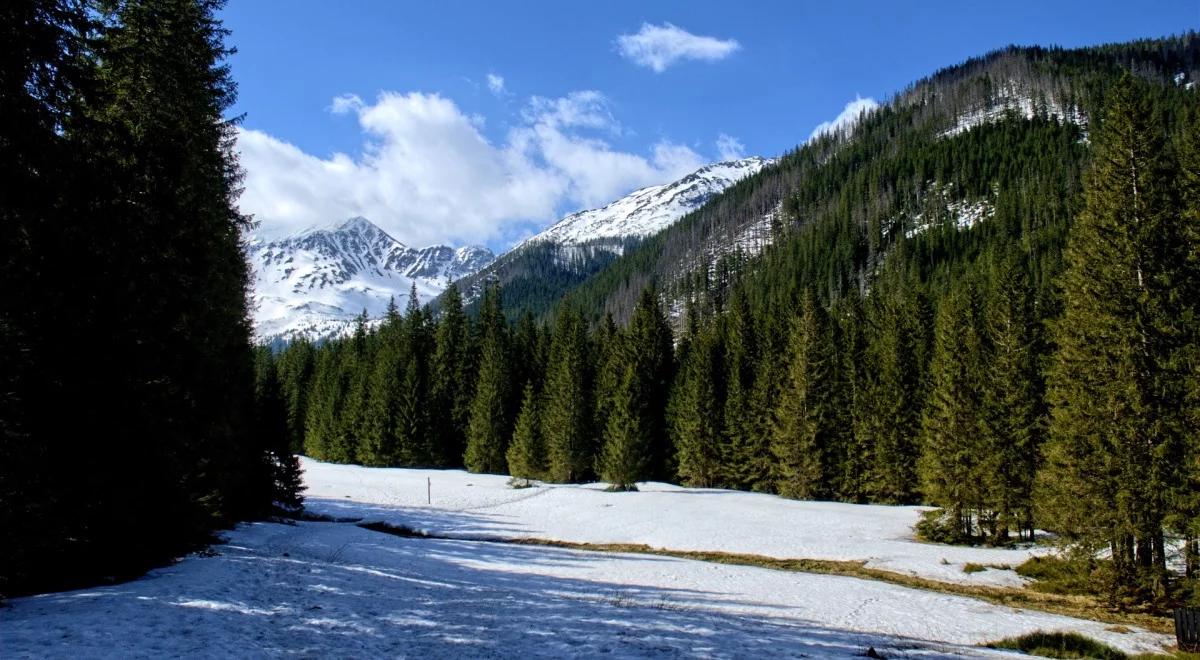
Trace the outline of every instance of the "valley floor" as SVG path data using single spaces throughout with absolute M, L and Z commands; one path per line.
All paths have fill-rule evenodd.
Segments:
M 635 554 L 605 553 L 481 542 L 478 537 L 532 537 L 584 542 L 639 543 L 680 550 L 716 550 L 786 557 L 861 559 L 874 565 L 944 580 L 970 580 L 957 562 L 1014 563 L 1030 552 L 941 547 L 914 542 L 909 528 L 921 509 L 794 502 L 769 496 L 648 484 L 638 493 L 604 493 L 600 485 L 508 489 L 504 477 L 440 471 L 370 469 L 305 461 L 310 510 L 329 515 L 388 521 L 456 538 L 432 539 L 399 538 L 342 522 L 262 523 L 240 526 L 212 556 L 193 556 L 123 585 L 17 599 L 0 611 L 0 648 L 6 657 L 314 656 L 521 657 L 607 656 L 618 657 L 859 657 L 871 646 L 887 657 L 1003 656 L 975 645 L 1036 630 L 1073 630 L 1130 652 L 1152 651 L 1173 640 L 1143 631 L 1119 632 L 1107 625 L 867 580 Z M 1008 571 L 995 571 L 989 582 L 1011 583 Z

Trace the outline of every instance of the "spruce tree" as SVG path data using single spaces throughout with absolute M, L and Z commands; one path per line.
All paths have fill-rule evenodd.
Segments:
M 834 434 L 829 383 L 833 358 L 825 315 L 809 292 L 803 297 L 800 315 L 794 321 L 788 348 L 788 365 L 774 417 L 771 450 L 777 459 L 777 491 L 785 497 L 800 499 L 817 499 L 829 496 L 830 474 L 834 471 L 826 456 L 830 449 Z
M 857 294 L 852 294 L 843 299 L 839 317 L 839 335 L 841 339 L 839 354 L 839 364 L 843 385 L 843 398 L 847 420 L 846 433 L 847 437 L 843 446 L 838 474 L 839 498 L 846 501 L 859 503 L 867 501 L 870 493 L 870 468 L 873 462 L 873 449 L 870 430 L 873 416 L 867 406 L 872 403 L 870 397 L 871 366 L 867 358 L 867 343 L 864 333 L 864 319 L 861 301 Z
M 433 343 L 414 283 L 411 287 L 403 323 L 405 348 L 407 356 L 401 377 L 400 395 L 397 410 L 397 450 L 401 464 L 413 466 L 427 466 L 432 464 L 432 445 L 429 427 L 428 407 L 430 399 L 428 384 L 428 357 Z
M 1183 343 L 1178 357 L 1187 394 L 1185 408 L 1191 415 L 1186 421 L 1192 431 L 1190 441 L 1185 449 L 1187 454 L 1174 498 L 1175 502 L 1172 528 L 1184 538 L 1185 574 L 1194 581 L 1200 577 L 1200 434 L 1195 431 L 1200 428 L 1200 309 L 1195 308 L 1200 302 L 1200 199 L 1200 113 L 1194 111 L 1192 117 L 1176 141 L 1178 151 L 1177 186 L 1179 190 L 1181 233 L 1187 246 L 1184 285 L 1181 297 L 1194 304 L 1182 314 L 1188 339 Z M 1200 602 L 1200 590 L 1193 587 L 1192 603 Z
M 919 481 L 917 472 L 919 420 L 921 405 L 920 385 L 922 342 L 915 329 L 918 312 L 917 294 L 906 286 L 894 284 L 872 301 L 870 318 L 871 330 L 867 351 L 871 372 L 867 386 L 867 419 L 861 428 L 865 435 L 862 441 L 870 443 L 872 456 L 869 481 L 870 496 L 876 501 L 890 503 L 910 503 L 916 501 Z
M 646 426 L 646 402 L 648 393 L 641 391 L 636 365 L 630 359 L 623 368 L 612 396 L 610 411 L 604 430 L 604 443 L 598 459 L 597 471 L 602 479 L 610 484 L 610 490 L 619 491 L 636 490 L 636 482 L 647 478 L 651 471 L 652 452 L 651 441 Z
M 76 264 L 75 256 L 92 251 L 96 237 L 82 232 L 97 218 L 71 212 L 81 204 L 72 174 L 83 160 L 68 136 L 58 130 L 74 109 L 78 86 L 91 77 L 95 61 L 80 51 L 88 24 L 85 3 L 68 0 L 35 0 L 0 5 L 0 178 L 0 281 L 5 289 L 0 301 L 0 527 L 6 530 L 6 542 L 0 545 L 0 594 L 23 593 L 73 572 L 72 549 L 87 545 L 76 496 L 93 497 L 77 475 L 87 475 L 99 464 L 89 454 L 104 452 L 82 429 L 94 434 L 100 429 L 85 422 L 92 392 L 112 389 L 115 373 L 89 369 L 91 363 L 75 359 L 71 344 L 93 346 L 83 340 L 100 329 L 92 321 L 87 299 L 94 297 L 104 303 L 104 289 L 93 289 L 79 301 L 77 272 L 61 265 Z M 62 415 L 63 401 L 72 401 L 71 415 Z M 70 308 L 71 314 L 45 313 Z
M 722 416 L 724 441 L 723 482 L 729 487 L 749 489 L 767 480 L 768 475 L 754 470 L 760 465 L 756 459 L 769 453 L 768 437 L 761 433 L 754 416 L 757 411 L 752 403 L 759 357 L 757 334 L 745 289 L 739 287 L 734 293 L 725 317 L 725 356 L 726 362 L 724 411 Z
M 431 464 L 428 411 L 426 407 L 425 388 L 425 376 L 421 360 L 413 354 L 406 362 L 400 384 L 396 413 L 396 448 L 399 464 L 408 466 L 425 467 Z
M 677 475 L 681 482 L 689 486 L 712 487 L 718 483 L 721 467 L 721 409 L 718 394 L 718 375 L 721 371 L 722 363 L 714 332 L 697 330 L 688 342 L 689 348 L 681 370 L 673 385 L 669 416 L 671 435 L 676 453 Z
M 511 430 L 507 416 L 510 384 L 508 367 L 507 330 L 502 311 L 499 284 L 492 284 L 485 290 L 480 317 L 480 362 L 474 396 L 471 405 L 464 462 L 468 470 L 474 472 L 498 474 L 507 472 L 505 453 Z
M 545 444 L 547 461 L 546 479 L 561 483 L 579 482 L 586 477 L 594 460 L 595 450 L 594 433 L 590 425 L 592 396 L 589 390 L 590 372 L 586 331 L 582 317 L 572 306 L 566 304 L 560 311 L 553 331 L 543 397 L 544 403 L 540 416 L 540 434 Z
M 286 409 L 289 445 L 293 453 L 303 453 L 305 431 L 304 426 L 307 415 L 308 396 L 311 389 L 315 357 L 312 344 L 303 337 L 290 343 L 279 357 L 278 367 L 281 390 Z
M 1048 397 L 1052 407 L 1046 465 L 1040 477 L 1042 518 L 1066 540 L 1091 553 L 1106 548 L 1111 554 L 1117 591 L 1148 597 L 1161 594 L 1166 568 L 1164 525 L 1169 515 L 1167 495 L 1178 489 L 1179 465 L 1188 431 L 1178 359 L 1186 336 L 1179 324 L 1187 315 L 1180 294 L 1188 288 L 1187 249 L 1171 190 L 1172 177 L 1158 117 L 1147 101 L 1143 85 L 1127 73 L 1111 91 L 1103 122 L 1095 132 L 1094 162 L 1085 182 L 1084 205 L 1070 236 L 1061 284 L 1065 311 L 1054 330 L 1057 347 L 1048 381 Z
M 339 412 L 343 406 L 346 393 L 345 383 L 342 376 L 341 353 L 345 350 L 336 344 L 325 348 L 317 353 L 311 390 L 309 394 L 305 425 L 304 453 L 308 456 L 324 461 L 335 460 L 333 447 L 340 431 Z
M 539 427 L 539 399 L 532 383 L 526 383 L 521 410 L 518 416 L 513 436 L 506 455 L 509 472 L 513 478 L 512 483 L 516 486 L 527 486 L 531 480 L 539 479 L 544 475 L 546 463 L 545 450 Z
M 430 405 L 434 419 L 439 420 L 433 427 L 432 449 L 433 459 L 442 467 L 460 466 L 466 443 L 466 432 L 475 376 L 471 368 L 471 331 L 469 322 L 463 311 L 461 295 L 453 282 L 441 296 L 434 349 L 430 369 Z
M 399 445 L 399 406 L 403 391 L 401 382 L 402 374 L 408 361 L 399 328 L 391 322 L 386 322 L 380 331 L 381 345 L 371 372 L 371 377 L 368 387 L 368 400 L 365 427 L 361 436 L 358 459 L 364 466 L 392 466 L 401 464 Z
M 671 329 L 659 304 L 657 290 L 648 286 L 641 294 L 630 321 L 626 357 L 634 367 L 636 380 L 632 386 L 642 398 L 637 409 L 640 416 L 639 430 L 648 441 L 646 463 L 648 471 L 644 478 L 668 479 L 674 474 L 673 455 L 666 423 L 666 408 L 671 382 L 675 375 L 674 344 Z M 621 395 L 617 392 L 612 399 L 617 402 Z
M 975 317 L 976 313 L 971 294 L 959 287 L 941 302 L 935 327 L 935 347 L 930 373 L 932 388 L 923 419 L 922 450 L 919 467 L 923 492 L 929 501 L 946 508 L 955 525 L 956 535 L 965 540 L 975 537 L 976 515 L 984 509 L 987 477 L 983 470 L 984 448 L 980 441 L 980 363 L 982 347 Z
M 998 259 L 985 317 L 990 355 L 985 376 L 981 378 L 980 447 L 983 477 L 987 485 L 987 508 L 996 514 L 994 543 L 1003 543 L 1012 529 L 1032 537 L 1034 528 L 1033 511 L 1033 484 L 1039 466 L 1044 425 L 1042 400 L 1044 396 L 1039 367 L 1040 340 L 1033 302 L 1033 293 L 1024 264 L 1018 252 L 1012 251 Z

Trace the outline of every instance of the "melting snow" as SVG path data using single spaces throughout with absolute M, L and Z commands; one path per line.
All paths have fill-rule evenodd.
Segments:
M 954 548 L 915 543 L 908 529 L 921 509 L 790 501 L 767 495 L 644 484 L 640 493 L 606 493 L 600 484 L 509 490 L 504 476 L 331 465 L 305 460 L 312 509 L 408 524 L 463 538 L 446 540 L 399 538 L 344 523 L 250 524 L 233 531 L 214 557 L 193 556 L 123 585 L 15 599 L 0 612 L 0 645 L 6 657 L 274 657 L 278 656 L 405 657 L 759 657 L 768 656 L 861 657 L 869 646 L 888 657 L 1025 657 L 976 647 L 983 642 L 1040 630 L 1076 631 L 1130 652 L 1156 651 L 1172 639 L 1136 629 L 1121 634 L 1103 624 L 855 578 L 789 572 L 645 555 L 589 552 L 468 540 L 478 536 L 530 536 L 586 541 L 636 542 L 681 549 L 707 548 L 769 555 L 868 559 L 870 564 L 948 579 L 962 574 L 959 561 L 1017 561 L 1030 551 Z M 957 566 L 936 570 L 943 556 Z M 426 504 L 426 483 L 432 483 L 432 504 Z

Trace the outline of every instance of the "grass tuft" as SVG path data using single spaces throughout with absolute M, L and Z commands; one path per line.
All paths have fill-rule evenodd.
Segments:
M 1127 660 L 1129 656 L 1118 650 L 1077 633 L 1046 632 L 1038 631 L 1018 637 L 1005 639 L 987 644 L 988 648 L 1017 650 L 1031 655 L 1049 658 L 1072 659 L 1087 658 L 1101 660 Z

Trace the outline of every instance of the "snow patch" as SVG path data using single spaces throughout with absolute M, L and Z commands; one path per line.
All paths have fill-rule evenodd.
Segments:
M 954 126 L 940 133 L 940 137 L 951 137 L 981 125 L 1001 121 L 1009 112 L 1025 119 L 1031 119 L 1036 116 L 1053 118 L 1062 123 L 1072 123 L 1087 128 L 1087 118 L 1077 106 L 1064 104 L 1054 100 L 1044 101 L 1036 100 L 1014 83 L 1010 82 L 1001 86 L 990 99 L 980 106 L 969 110 L 959 115 Z

